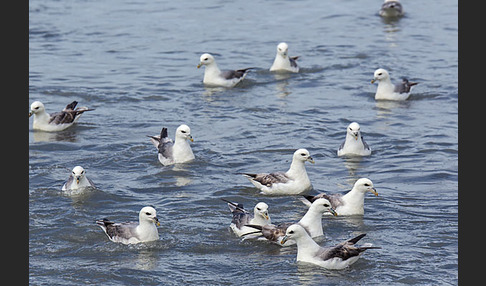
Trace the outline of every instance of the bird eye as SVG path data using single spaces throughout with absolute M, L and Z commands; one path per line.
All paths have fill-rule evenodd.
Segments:
M 182 131 L 180 132 L 185 134 L 187 132 L 183 130 L 180 130 Z
M 292 231 L 289 231 L 289 234 L 293 234 L 294 233 L 293 229 Z
M 148 216 L 150 216 L 152 214 L 149 212 L 144 213 Z
M 327 204 L 322 205 L 325 207 L 329 207 L 329 204 L 325 203 Z
M 204 61 L 206 61 L 210 58 L 205 58 Z
M 34 108 L 35 110 L 39 109 L 39 106 L 38 106 Z
M 257 207 L 258 208 L 256 208 L 259 212 L 261 209 Z
M 377 74 L 380 76 L 383 74 L 381 73 Z
M 73 170 L 72 174 L 75 175 L 75 172 Z
M 306 154 L 305 153 L 301 153 L 301 156 L 306 156 Z
M 364 186 L 371 186 L 367 183 L 365 183 Z

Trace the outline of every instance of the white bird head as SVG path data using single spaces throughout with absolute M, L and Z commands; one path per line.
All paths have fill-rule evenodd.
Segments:
M 80 166 L 77 166 L 73 168 L 72 173 L 73 178 L 75 179 L 77 184 L 79 184 L 80 180 L 85 176 L 85 172 L 84 168 Z
M 308 235 L 306 231 L 301 225 L 297 224 L 292 224 L 294 225 L 290 225 L 287 229 L 285 235 L 282 239 L 280 243 L 283 245 L 288 239 L 292 239 L 295 240 L 303 236 Z
M 156 210 L 152 207 L 150 206 L 146 206 L 141 209 L 139 213 L 139 221 L 141 224 L 143 220 L 144 221 L 155 223 L 158 226 L 160 226 L 160 224 L 156 215 Z
M 320 198 L 316 200 L 311 204 L 310 209 L 311 209 L 320 213 L 322 213 L 329 212 L 335 216 L 337 216 L 338 215 L 336 211 L 332 207 L 330 202 L 325 198 Z
M 294 160 L 307 161 L 308 161 L 313 164 L 315 163 L 308 150 L 302 148 L 295 151 L 293 157 Z
M 370 192 L 376 196 L 378 196 L 378 194 L 371 180 L 367 178 L 359 178 L 355 183 L 353 189 L 356 189 L 364 193 L 366 192 Z
M 182 138 L 186 140 L 190 140 L 192 142 L 194 141 L 192 137 L 190 127 L 185 124 L 181 124 L 176 130 L 176 135 L 174 136 Z
M 379 68 L 374 73 L 374 77 L 371 81 L 371 83 L 373 83 L 378 80 L 379 81 L 384 80 L 390 77 L 389 76 L 388 72 L 385 69 Z
M 197 68 L 199 68 L 203 65 L 209 65 L 213 63 L 214 63 L 214 58 L 211 54 L 207 53 L 205 53 L 200 56 L 200 61 L 198 65 L 197 64 Z
M 268 212 L 268 206 L 267 204 L 263 202 L 259 202 L 254 208 L 254 215 L 256 216 L 258 215 L 262 217 L 266 220 L 269 220 L 270 218 Z
M 351 135 L 355 140 L 359 140 L 358 139 L 360 135 L 360 126 L 357 122 L 353 122 L 349 124 L 347 129 L 347 133 Z
M 288 45 L 284 42 L 280 43 L 277 47 L 277 54 L 281 55 L 283 58 L 287 58 L 286 57 L 288 53 Z
M 39 101 L 34 101 L 31 105 L 31 107 L 29 113 L 29 117 L 33 116 L 32 115 L 45 110 L 43 103 Z

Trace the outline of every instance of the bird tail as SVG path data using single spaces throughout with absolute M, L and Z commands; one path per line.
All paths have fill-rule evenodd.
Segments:
M 248 178 L 256 178 L 257 174 L 246 173 L 242 173 L 242 175 Z
M 364 234 L 361 234 L 353 238 L 348 240 L 347 242 L 351 244 L 355 244 L 357 242 L 362 238 L 367 235 L 365 234 L 367 233 L 362 233 Z
M 166 138 L 168 137 L 168 133 L 167 128 L 163 127 L 161 131 L 160 138 L 161 139 Z

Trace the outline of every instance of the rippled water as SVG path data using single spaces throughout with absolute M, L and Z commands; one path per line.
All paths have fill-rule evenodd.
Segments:
M 376 14 L 382 1 L 62 1 L 29 0 L 29 102 L 41 100 L 49 112 L 57 111 L 73 100 L 96 110 L 84 114 L 76 126 L 59 133 L 34 132 L 29 119 L 29 280 L 31 284 L 64 285 L 97 284 L 118 285 L 202 284 L 206 285 L 257 284 L 396 285 L 454 285 L 458 283 L 458 106 L 457 1 L 403 1 L 407 16 L 395 22 L 385 22 Z M 368 251 L 349 269 L 334 272 L 296 262 L 296 249 L 240 240 L 227 230 L 232 217 L 222 198 L 240 202 L 250 209 L 260 200 L 269 204 L 273 222 L 299 220 L 307 208 L 295 197 L 267 197 L 259 194 L 240 172 L 286 171 L 294 150 L 302 147 L 310 151 L 317 164 L 306 166 L 315 191 L 342 192 L 349 190 L 356 179 L 366 176 L 373 181 L 380 196 L 366 195 L 364 217 L 335 217 L 323 219 L 326 246 L 364 232 L 368 235 L 362 240 L 383 248 Z M 146 205 L 155 205 L 161 224 L 159 241 L 131 246 L 111 243 L 93 220 L 105 217 L 118 221 L 136 220 L 139 210 Z M 196 161 L 166 168 L 158 162 L 156 152 L 147 135 L 157 135 L 163 126 L 168 127 L 170 138 L 180 123 L 189 124 L 195 140 L 192 145 Z M 221 69 L 255 67 L 240 86 L 229 90 L 207 89 L 202 84 L 203 70 L 195 68 L 203 51 L 213 53 Z M 369 82 L 378 66 L 388 69 L 394 81 L 403 76 L 418 82 L 410 99 L 404 102 L 376 102 L 373 97 L 376 86 Z M 361 159 L 337 158 L 336 153 L 350 121 L 359 121 L 364 137 L 373 150 L 372 156 Z M 80 197 L 67 197 L 60 190 L 75 164 L 83 166 L 98 188 Z M 281 41 L 288 42 L 290 56 L 298 55 L 301 72 L 281 78 L 267 71 L 274 59 L 276 46 Z

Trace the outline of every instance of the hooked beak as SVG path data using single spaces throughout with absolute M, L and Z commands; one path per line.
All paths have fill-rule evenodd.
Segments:
M 30 117 L 35 113 L 32 111 L 33 110 L 29 111 L 29 117 Z
M 81 178 L 77 176 L 76 179 L 76 183 L 79 184 L 80 179 Z
M 376 80 L 377 79 L 372 79 L 371 81 L 372 85 Z
M 338 216 L 337 212 L 332 208 L 330 208 L 329 211 L 333 216 Z
M 311 156 L 310 155 L 307 159 L 307 161 L 308 161 L 313 164 L 315 163 L 315 162 Z
M 269 218 L 268 212 L 264 212 L 265 213 L 262 213 L 263 216 L 267 221 Z
M 197 66 L 197 68 L 199 68 L 204 64 L 201 63 L 200 62 Z
M 189 134 L 188 137 L 191 142 L 194 142 L 194 140 L 192 136 L 192 135 Z
M 157 217 L 154 217 L 153 219 L 155 224 L 157 225 L 155 226 L 160 226 L 160 222 L 159 222 Z
M 372 193 L 376 196 L 378 196 L 378 193 L 375 188 L 371 188 L 370 191 Z
M 288 236 L 286 234 L 282 239 L 280 243 L 281 245 L 286 244 L 284 243 L 288 240 Z

